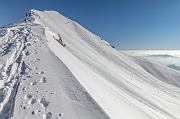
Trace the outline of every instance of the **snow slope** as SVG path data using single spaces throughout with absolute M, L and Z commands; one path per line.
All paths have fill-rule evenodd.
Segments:
M 150 61 L 153 62 L 169 67 L 176 70 L 180 71 L 180 61 L 179 63 L 180 57 L 180 50 L 118 50 L 122 53 L 130 56 L 139 57 Z
M 27 118 L 41 118 L 52 119 L 56 118 L 75 119 L 93 118 L 132 119 L 179 119 L 180 113 L 180 73 L 163 66 L 159 65 L 140 59 L 126 56 L 120 53 L 104 40 L 87 30 L 77 23 L 69 19 L 54 11 L 43 11 L 31 10 L 25 19 L 17 23 L 5 27 L 0 30 L 1 38 L 0 37 L 1 51 L 1 65 L 0 69 L 1 73 L 1 97 L 0 101 L 1 107 L 1 111 L 0 118 L 10 118 L 17 119 L 26 117 Z

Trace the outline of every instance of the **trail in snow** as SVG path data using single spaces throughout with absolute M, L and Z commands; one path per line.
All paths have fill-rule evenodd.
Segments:
M 0 54 L 1 52 L 1 58 L 7 58 L 6 62 L 1 69 L 2 73 L 1 87 L 0 92 L 1 90 L 0 101 L 0 118 L 10 118 L 12 114 L 14 103 L 15 100 L 14 99 L 19 85 L 21 73 L 25 70 L 23 66 L 23 60 L 22 60 L 24 56 L 23 53 L 23 51 L 25 47 L 25 43 L 30 36 L 29 29 L 29 28 L 25 26 L 23 27 L 8 28 L 6 32 L 5 36 L 1 37 L 2 40 L 0 41 L 2 42 L 1 47 L 2 45 L 1 49 Z M 7 57 L 4 55 L 8 54 L 8 56 Z
M 0 118 L 3 119 L 23 119 L 36 118 L 55 119 L 61 118 L 70 119 L 99 118 L 105 119 L 109 117 L 93 99 L 81 85 L 65 65 L 51 52 L 46 43 L 47 41 L 44 35 L 44 29 L 42 26 L 32 23 L 32 21 L 27 22 L 27 19 L 34 19 L 32 18 L 25 18 L 27 24 L 23 23 L 25 22 L 12 24 L 1 30 L 0 45 L 2 46 L 0 50 L 1 55 L 0 62 L 1 62 L 0 67 L 1 74 L 0 87 L 0 104 L 1 108 L 0 113 Z
M 13 118 L 11 119 L 31 118 L 40 119 L 38 118 L 53 119 L 63 118 L 66 119 L 93 119 L 98 118 L 128 119 L 133 117 L 135 119 L 178 119 L 180 112 L 180 73 L 165 67 L 144 60 L 126 56 L 120 53 L 109 44 L 101 38 L 93 34 L 75 22 L 53 11 L 40 11 L 32 10 L 26 15 L 28 15 L 24 20 L 10 25 L 0 30 L 0 43 L 1 47 L 0 51 L 1 55 L 0 60 L 0 89 L 0 101 L 1 109 L 0 118 L 4 119 Z

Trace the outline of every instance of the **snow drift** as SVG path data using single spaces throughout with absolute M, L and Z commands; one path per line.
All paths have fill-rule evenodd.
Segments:
M 178 119 L 180 115 L 180 72 L 171 69 L 163 66 L 140 59 L 129 57 L 120 53 L 104 40 L 96 35 L 90 32 L 77 23 L 69 19 L 54 11 L 43 11 L 31 10 L 25 19 L 13 24 L 8 25 L 0 30 L 0 43 L 1 47 L 0 51 L 1 55 L 0 64 L 1 77 L 0 83 L 1 87 L 0 92 L 0 118 L 5 119 L 11 118 L 16 119 L 25 118 L 41 118 L 52 119 L 57 118 L 72 119 L 89 118 L 93 119 L 97 118 L 128 119 L 132 118 L 135 119 Z

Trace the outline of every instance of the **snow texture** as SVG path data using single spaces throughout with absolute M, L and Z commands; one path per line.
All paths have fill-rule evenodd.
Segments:
M 152 63 L 142 59 L 130 57 L 122 54 L 101 38 L 90 32 L 77 23 L 69 19 L 54 11 L 43 11 L 31 10 L 27 13 L 26 18 L 16 23 L 11 24 L 0 29 L 0 104 L 0 119 L 42 119 L 40 118 L 49 119 L 107 119 L 105 118 L 120 119 L 179 119 L 180 115 L 180 72 L 171 69 L 157 64 Z

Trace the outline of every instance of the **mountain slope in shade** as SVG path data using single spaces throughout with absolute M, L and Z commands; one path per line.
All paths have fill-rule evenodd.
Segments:
M 180 71 L 180 67 L 175 65 L 176 64 L 173 64 L 166 66 L 176 70 Z
M 130 118 L 137 119 L 178 119 L 180 115 L 180 73 L 163 66 L 151 63 L 141 59 L 129 57 L 120 53 L 108 43 L 87 30 L 77 23 L 65 17 L 54 11 L 43 11 L 31 10 L 25 19 L 17 23 L 11 24 L 0 30 L 0 40 L 1 50 L 0 69 L 1 73 L 0 77 L 1 93 L 0 104 L 1 118 L 11 118 L 15 119 L 24 118 L 41 118 L 52 119 L 57 118 L 72 119 L 89 118 L 93 119 L 97 118 L 130 119 Z

